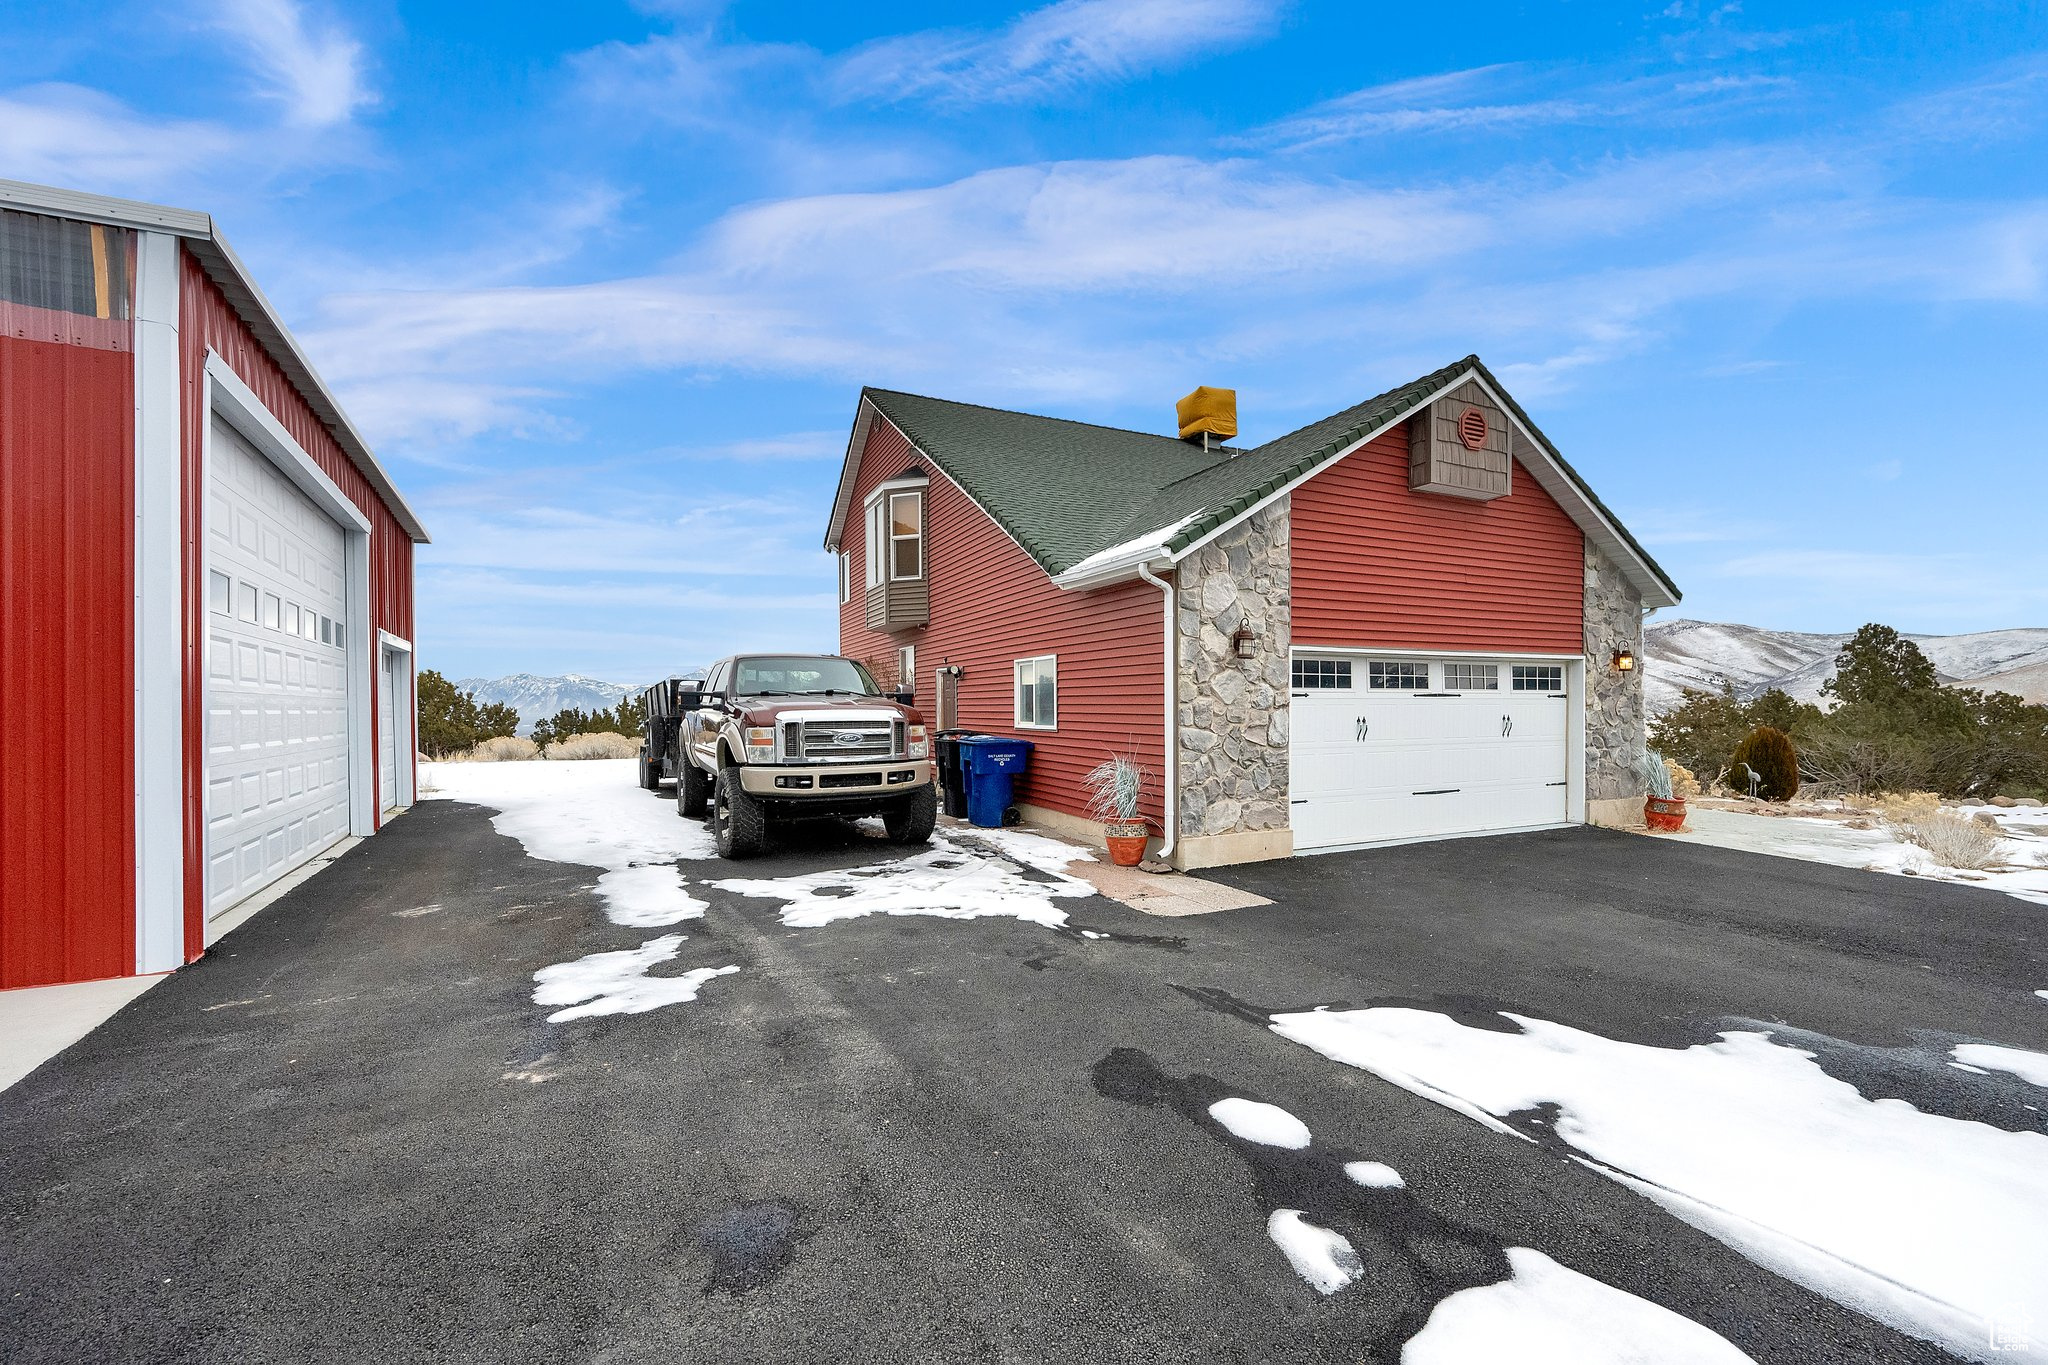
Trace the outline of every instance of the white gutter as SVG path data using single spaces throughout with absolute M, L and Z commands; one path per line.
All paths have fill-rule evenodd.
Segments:
M 1177 745 L 1176 592 L 1174 584 L 1155 575 L 1147 563 L 1137 565 L 1137 576 L 1161 590 L 1163 595 L 1163 666 L 1165 766 L 1162 842 L 1155 856 L 1162 861 L 1168 860 L 1176 848 L 1178 817 Z

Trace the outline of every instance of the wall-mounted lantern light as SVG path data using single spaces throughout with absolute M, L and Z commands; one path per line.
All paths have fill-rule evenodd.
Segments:
M 1255 657 L 1256 640 L 1252 631 L 1247 627 L 1241 626 L 1231 637 L 1235 655 L 1240 659 L 1251 659 Z
M 1620 672 L 1632 672 L 1636 667 L 1636 659 L 1631 650 L 1621 648 L 1614 653 L 1612 662 L 1615 669 Z

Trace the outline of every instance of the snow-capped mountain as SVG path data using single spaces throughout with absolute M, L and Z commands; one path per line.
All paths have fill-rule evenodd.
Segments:
M 474 694 L 481 704 L 498 702 L 511 705 L 520 715 L 519 735 L 527 735 L 536 723 L 570 707 L 586 711 L 612 708 L 626 695 L 642 690 L 637 686 L 603 681 L 582 675 L 546 676 L 520 673 L 496 679 L 468 678 L 456 681 L 457 688 Z
M 1683 687 L 1718 688 L 1724 680 L 1733 684 L 1738 696 L 1749 698 L 1775 687 L 1802 701 L 1821 702 L 1821 685 L 1833 677 L 1835 657 L 1852 633 L 1818 634 L 1771 630 L 1733 623 L 1680 620 L 1649 623 L 1644 630 L 1645 700 L 1652 716 L 1675 706 Z M 1950 636 L 1908 635 L 1933 662 L 1943 682 L 2014 693 L 2036 702 L 2048 702 L 2048 629 L 2022 628 Z

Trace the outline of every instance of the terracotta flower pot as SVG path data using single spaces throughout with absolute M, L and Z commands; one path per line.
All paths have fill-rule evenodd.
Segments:
M 1104 837 L 1114 865 L 1133 868 L 1143 861 L 1148 840 L 1148 826 L 1142 821 L 1106 823 L 1104 827 Z
M 1652 831 L 1675 832 L 1681 830 L 1686 819 L 1686 805 L 1683 798 L 1661 798 L 1648 795 L 1645 799 L 1645 822 Z

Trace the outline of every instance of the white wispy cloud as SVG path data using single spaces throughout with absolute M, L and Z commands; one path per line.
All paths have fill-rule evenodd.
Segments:
M 319 129 L 342 123 L 374 98 L 364 79 L 365 52 L 362 46 L 335 19 L 312 16 L 306 6 L 293 0 L 213 0 L 212 24 L 231 38 L 244 53 L 262 94 L 283 104 L 289 124 Z
M 44 83 L 0 93 L 0 175 L 23 180 L 85 186 L 134 195 L 156 195 L 196 171 L 235 153 L 245 142 L 240 133 L 216 122 L 145 115 L 105 93 L 71 84 Z
M 1273 0 L 1064 0 L 1026 13 L 997 31 L 937 30 L 881 39 L 854 51 L 837 63 L 829 82 L 840 98 L 889 102 L 929 100 L 958 104 L 1017 103 L 1058 95 L 1080 88 L 1175 69 L 1199 58 L 1247 43 L 1271 30 L 1279 7 Z

